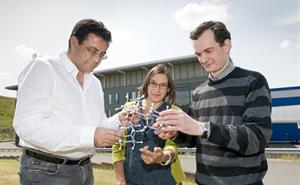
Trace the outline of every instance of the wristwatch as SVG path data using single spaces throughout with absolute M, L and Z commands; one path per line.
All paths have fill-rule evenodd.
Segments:
M 210 123 L 208 122 L 202 122 L 203 131 L 202 138 L 203 136 L 206 140 L 207 139 L 210 133 Z

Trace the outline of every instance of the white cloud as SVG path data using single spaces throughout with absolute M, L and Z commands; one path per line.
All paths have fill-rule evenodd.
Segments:
M 299 24 L 300 22 L 300 8 L 298 9 L 297 9 L 296 13 L 287 17 L 285 17 L 275 20 L 275 25 L 280 26 L 291 25 L 295 24 Z
M 284 50 L 288 48 L 291 44 L 291 41 L 289 40 L 284 40 L 280 42 L 278 46 L 282 49 Z
M 32 59 L 33 58 L 33 54 L 36 54 L 34 53 L 38 54 L 38 51 L 32 48 L 25 46 L 27 45 L 20 44 L 22 45 L 18 45 L 15 49 L 16 52 L 29 59 Z
M 174 16 L 177 23 L 184 29 L 190 31 L 200 24 L 202 22 L 212 20 L 220 21 L 225 22 L 229 20 L 231 18 L 228 12 L 228 6 L 224 4 L 220 4 L 212 3 L 205 1 L 201 3 L 190 3 L 188 4 L 184 7 L 176 12 Z

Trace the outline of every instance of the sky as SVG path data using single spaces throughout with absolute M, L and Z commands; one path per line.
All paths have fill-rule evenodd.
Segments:
M 293 86 L 300 86 L 300 0 L 214 0 L 99 0 L 0 0 L 0 95 L 4 96 L 15 97 L 16 93 L 5 89 L 6 86 L 17 84 L 18 76 L 32 58 L 32 54 L 57 56 L 62 52 L 67 50 L 69 36 L 75 24 L 80 20 L 86 18 L 92 18 L 103 22 L 112 33 L 113 41 L 108 50 L 108 59 L 103 61 L 96 70 L 106 69 L 123 66 L 185 56 L 195 54 L 188 34 L 203 21 L 215 20 L 224 22 L 231 33 L 232 41 L 231 57 L 235 65 L 262 73 L 267 79 L 271 88 Z

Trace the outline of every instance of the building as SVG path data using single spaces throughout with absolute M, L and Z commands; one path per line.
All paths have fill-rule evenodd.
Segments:
M 126 97 L 129 97 L 129 99 L 135 99 L 139 96 L 139 92 L 137 91 L 137 87 L 141 85 L 148 71 L 154 66 L 158 64 L 165 64 L 170 72 L 174 81 L 176 88 L 176 92 L 177 96 L 176 100 L 176 104 L 180 107 L 185 111 L 187 111 L 190 102 L 192 90 L 201 83 L 206 80 L 208 75 L 206 71 L 202 68 L 195 56 L 183 56 L 185 57 L 180 57 L 143 63 L 121 67 L 114 68 L 105 70 L 101 70 L 94 72 L 95 76 L 100 79 L 103 88 L 104 94 L 105 107 L 107 116 L 109 117 L 116 113 L 115 109 L 120 107 L 127 101 Z

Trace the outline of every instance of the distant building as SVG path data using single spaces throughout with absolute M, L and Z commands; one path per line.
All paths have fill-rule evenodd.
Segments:
M 136 99 L 139 95 L 137 88 L 143 81 L 147 72 L 154 66 L 161 63 L 166 65 L 168 69 L 171 73 L 176 87 L 177 98 L 176 101 L 176 105 L 180 106 L 186 113 L 191 100 L 191 92 L 199 85 L 207 79 L 208 74 L 201 66 L 195 56 L 184 56 L 175 58 L 160 60 L 149 62 L 103 70 L 95 71 L 94 74 L 101 82 L 103 88 L 104 94 L 105 109 L 107 116 L 111 116 L 116 113 L 115 109 L 121 107 L 126 101 L 126 95 L 131 99 Z M 300 86 L 295 86 L 293 87 L 287 87 L 271 89 L 272 103 L 272 123 L 273 133 L 270 143 L 300 143 L 300 119 L 299 115 L 300 105 Z M 7 86 L 6 89 L 11 90 L 17 90 L 18 86 L 16 84 L 11 86 Z M 16 142 L 18 142 L 18 137 L 16 137 Z
M 115 107 L 116 109 L 126 102 L 126 95 L 131 99 L 136 99 L 139 95 L 137 87 L 141 85 L 144 79 L 147 72 L 154 66 L 158 64 L 165 64 L 170 72 L 174 81 L 176 88 L 177 97 L 176 101 L 176 105 L 180 106 L 184 111 L 187 111 L 191 98 L 191 93 L 193 89 L 207 79 L 208 74 L 201 66 L 195 56 L 184 56 L 175 58 L 160 60 L 132 65 L 103 70 L 101 70 L 94 72 L 95 76 L 100 79 L 103 88 L 104 94 L 105 108 L 107 116 L 111 116 L 116 113 Z

